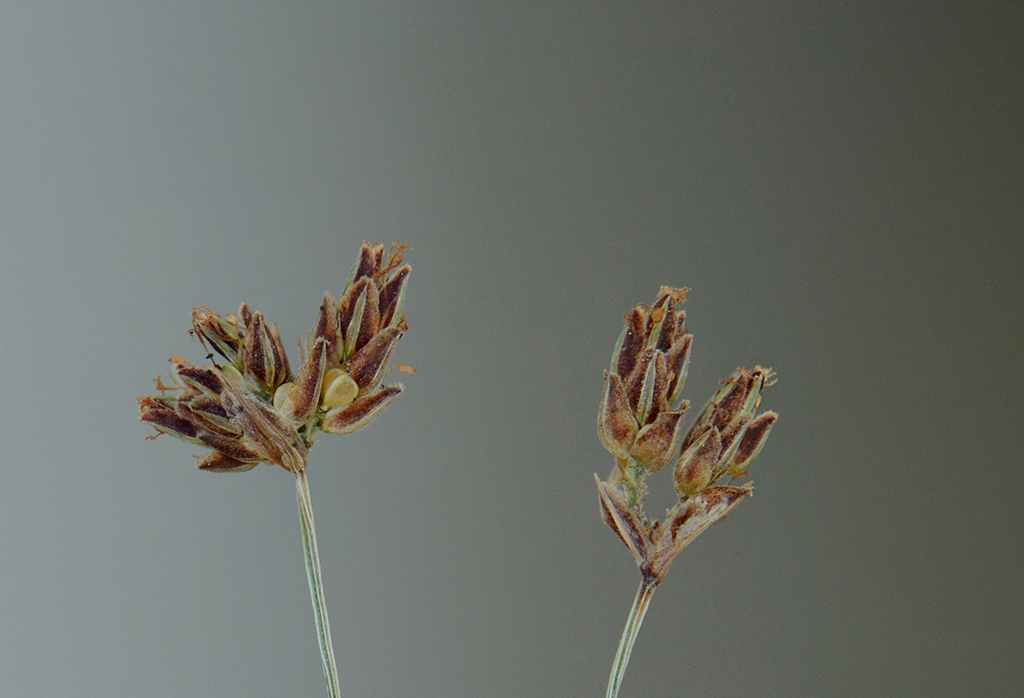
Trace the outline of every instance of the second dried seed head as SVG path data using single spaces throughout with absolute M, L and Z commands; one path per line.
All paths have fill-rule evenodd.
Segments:
M 678 308 L 684 302 L 687 289 L 662 287 L 653 305 L 638 305 L 626 314 L 624 328 L 615 349 L 605 383 L 598 418 L 598 433 L 604 447 L 616 457 L 616 465 L 607 481 L 598 480 L 602 517 L 631 551 L 643 574 L 659 584 L 675 556 L 709 525 L 725 517 L 752 491 L 752 487 L 714 486 L 721 478 L 741 476 L 760 451 L 777 417 L 773 411 L 756 414 L 762 391 L 770 382 L 770 369 L 738 369 L 721 387 L 688 431 L 683 426 L 689 402 L 680 400 L 688 369 L 692 335 L 685 327 L 685 312 Z M 642 511 L 647 477 L 673 463 L 676 492 L 679 499 L 664 521 L 650 521 Z

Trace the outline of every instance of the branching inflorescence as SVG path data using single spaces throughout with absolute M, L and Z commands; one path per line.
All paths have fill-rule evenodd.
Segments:
M 688 290 L 663 287 L 653 305 L 638 305 L 625 315 L 625 326 L 614 351 L 610 369 L 605 375 L 605 385 L 598 418 L 598 434 L 605 448 L 617 458 L 607 482 L 597 479 L 602 519 L 615 531 L 630 550 L 640 570 L 641 583 L 618 650 L 609 681 L 607 698 L 616 696 L 639 628 L 654 590 L 662 582 L 673 560 L 693 539 L 712 524 L 725 518 L 753 490 L 750 482 L 740 487 L 717 484 L 724 478 L 742 477 L 761 450 L 778 415 L 771 411 L 756 414 L 763 389 L 772 383 L 770 368 L 738 369 L 719 389 L 688 431 L 683 426 L 689 402 L 679 400 L 688 369 L 692 335 L 685 327 L 685 312 L 679 309 Z M 647 477 L 674 462 L 674 484 L 679 499 L 663 521 L 650 521 L 642 509 Z
M 348 434 L 360 430 L 375 418 L 403 391 L 400 384 L 382 385 L 395 347 L 408 328 L 401 311 L 410 268 L 402 263 L 405 246 L 364 243 L 340 300 L 326 294 L 308 339 L 305 355 L 297 372 L 293 374 L 276 328 L 243 303 L 237 315 L 221 316 L 204 307 L 194 309 L 192 335 L 224 360 L 220 364 L 210 352 L 211 365 L 199 367 L 175 356 L 171 387 L 156 382 L 161 395 L 140 398 L 140 418 L 161 432 L 213 450 L 199 460 L 198 468 L 215 472 L 246 472 L 262 462 L 278 465 L 295 474 L 308 576 L 329 695 L 335 698 L 340 695 L 323 594 L 309 491 L 305 471 L 316 433 Z

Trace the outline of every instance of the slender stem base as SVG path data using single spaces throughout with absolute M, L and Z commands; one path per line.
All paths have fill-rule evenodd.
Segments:
M 616 698 L 637 636 L 653 594 L 658 585 L 656 580 L 645 575 L 642 579 L 627 620 L 612 667 L 606 694 L 606 698 Z
M 317 547 L 312 507 L 305 470 L 295 472 L 298 504 L 301 524 L 306 567 L 317 631 L 318 639 L 328 691 L 329 698 L 341 698 L 336 664 L 332 645 L 327 610 L 322 585 L 320 563 Z

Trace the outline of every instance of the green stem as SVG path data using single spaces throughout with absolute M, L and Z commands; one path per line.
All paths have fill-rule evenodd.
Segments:
M 621 638 L 612 668 L 605 698 L 616 698 L 627 666 L 629 661 L 632 649 L 653 594 L 658 585 L 657 580 L 644 574 L 635 598 Z
M 317 630 L 318 639 L 328 691 L 329 698 L 340 698 L 340 692 L 337 669 L 331 639 L 326 605 L 323 592 L 319 557 L 317 547 L 312 507 L 305 470 L 295 472 L 297 496 L 301 523 L 306 568 Z

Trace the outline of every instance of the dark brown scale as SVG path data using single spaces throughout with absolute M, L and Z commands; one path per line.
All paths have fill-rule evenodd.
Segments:
M 197 438 L 197 431 L 193 424 L 187 419 L 183 418 L 177 414 L 176 409 L 150 398 L 141 398 L 140 419 L 145 422 L 150 423 L 167 431 L 186 438 Z
M 379 302 L 381 321 L 381 326 L 387 326 L 392 324 L 397 306 L 397 302 L 403 288 L 409 276 L 411 268 L 407 265 L 397 271 L 395 275 L 384 285 L 380 292 Z
M 737 451 L 735 459 L 738 463 L 744 462 L 752 454 L 763 438 L 765 433 L 772 427 L 776 420 L 775 414 L 765 414 L 760 416 L 749 424 Z
M 362 292 L 365 287 L 372 286 L 371 280 L 365 277 L 360 279 L 351 285 L 339 305 L 339 325 L 341 333 L 347 336 L 350 330 L 349 326 L 353 318 L 355 307 Z
M 373 277 L 376 270 L 379 266 L 383 253 L 383 245 L 363 245 L 360 250 L 360 257 L 354 275 L 354 281 L 359 280 L 364 277 Z
M 741 409 L 746 399 L 748 391 L 748 383 L 746 375 L 741 373 L 738 377 L 736 381 L 718 403 L 717 407 L 728 415 L 736 414 Z M 731 417 L 726 417 L 727 421 Z
M 336 358 L 339 339 L 337 305 L 332 297 L 328 293 L 320 307 L 315 329 L 313 333 L 314 341 L 318 338 L 324 339 L 327 344 L 327 361 L 332 364 Z
M 718 486 L 704 491 L 700 496 L 707 502 L 708 510 L 722 503 L 730 504 L 752 493 L 748 488 L 731 486 Z
M 198 467 L 203 470 L 214 472 L 228 472 L 249 470 L 255 465 L 252 463 L 246 463 L 234 459 L 219 451 L 213 451 L 204 458 L 198 463 Z
M 192 397 L 182 399 L 181 403 L 187 403 L 191 410 L 204 412 L 211 415 L 225 419 L 230 419 L 229 415 L 218 399 L 210 396 L 202 395 L 197 395 Z
M 692 343 L 692 334 L 685 334 L 676 341 L 666 356 L 666 369 L 672 376 L 668 388 L 668 394 L 670 395 L 675 392 L 677 386 L 688 357 Z
M 176 368 L 176 372 L 183 380 L 200 385 L 215 394 L 219 395 L 223 389 L 223 383 L 218 376 L 208 369 L 192 366 L 180 365 Z
M 354 351 L 358 351 L 370 341 L 378 332 L 380 325 L 379 300 L 379 294 L 376 286 L 371 283 L 366 285 L 366 299 L 357 338 L 354 347 Z
M 322 381 L 325 370 L 327 351 L 327 342 L 322 337 L 317 339 L 311 348 L 309 356 L 300 368 L 294 384 L 289 393 L 292 398 L 294 412 L 293 419 L 300 422 L 309 418 L 316 409 Z
M 341 431 L 356 424 L 376 411 L 399 394 L 402 389 L 398 386 L 388 386 L 368 396 L 359 398 L 347 406 L 331 414 L 324 424 L 324 429 L 328 431 L 335 430 Z
M 655 382 L 653 390 L 651 406 L 646 418 L 646 423 L 650 424 L 655 420 L 661 412 L 668 409 L 667 400 L 669 383 L 665 357 L 661 351 L 656 351 L 654 359 L 656 362 L 656 369 Z
M 646 341 L 646 322 L 641 307 L 637 306 L 626 314 L 625 319 L 628 328 L 620 349 L 615 371 L 624 380 L 628 380 L 634 369 L 642 348 Z
M 253 313 L 247 304 L 243 303 L 240 307 L 239 314 L 239 319 L 241 320 L 243 328 L 248 329 L 252 322 L 253 318 Z
M 607 441 L 606 448 L 620 456 L 625 457 L 638 429 L 636 422 L 621 380 L 616 374 L 606 374 L 606 386 L 600 414 L 599 434 L 603 440 Z
M 668 295 L 665 304 L 665 315 L 655 344 L 655 348 L 667 353 L 672 347 L 675 336 L 676 325 L 675 318 L 675 301 Z
M 403 331 L 396 327 L 391 327 L 380 332 L 352 357 L 349 367 L 349 373 L 361 390 L 369 387 L 385 362 L 389 360 L 396 344 L 403 334 Z
M 205 402 L 200 402 L 201 398 L 193 400 L 182 400 L 178 406 L 179 414 L 193 422 L 198 429 L 231 437 L 239 437 L 242 433 L 242 427 L 232 422 L 223 407 L 218 404 L 210 404 L 208 397 Z
M 670 524 L 670 531 L 673 539 L 674 539 L 680 527 L 684 525 L 696 512 L 694 506 L 687 506 L 685 509 L 673 518 Z
M 270 334 L 274 365 L 274 381 L 273 386 L 275 388 L 291 379 L 291 373 L 287 355 L 280 341 L 278 330 L 275 323 L 270 329 Z
M 636 411 L 642 391 L 644 378 L 650 362 L 654 357 L 656 350 L 650 349 L 643 352 L 633 368 L 633 370 L 627 385 L 627 392 L 631 408 Z
M 197 437 L 209 446 L 237 460 L 244 461 L 250 461 L 261 460 L 260 455 L 246 448 L 235 438 L 213 433 L 204 432 Z
M 252 323 L 246 337 L 245 368 L 248 373 L 262 383 L 268 383 L 268 358 L 266 354 L 263 340 L 265 335 L 265 327 L 260 313 L 256 313 L 253 317 Z

